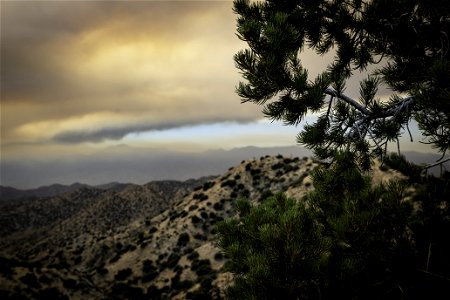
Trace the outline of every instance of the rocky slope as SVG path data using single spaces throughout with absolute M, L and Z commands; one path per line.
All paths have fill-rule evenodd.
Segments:
M 152 183 L 142 186 L 130 185 L 120 191 L 81 190 L 66 196 L 66 200 L 58 199 L 48 200 L 50 209 L 53 202 L 63 201 L 69 208 L 72 202 L 83 203 L 84 209 L 70 210 L 69 216 L 55 217 L 57 221 L 44 224 L 37 230 L 27 228 L 12 236 L 4 236 L 7 242 L 1 241 L 0 266 L 0 299 L 13 296 L 40 299 L 216 299 L 223 298 L 223 290 L 231 279 L 231 275 L 223 270 L 226 260 L 217 247 L 215 223 L 235 215 L 235 201 L 240 197 L 247 197 L 258 203 L 273 193 L 282 192 L 299 199 L 313 188 L 309 173 L 319 163 L 307 158 L 287 158 L 280 155 L 244 161 L 221 176 L 188 183 L 167 182 L 163 184 Z M 379 180 L 396 175 L 392 171 L 381 173 L 377 170 Z M 34 242 L 19 245 L 27 239 Z M 15 215 L 7 220 L 11 222 L 19 215 Z M 196 188 L 188 191 L 195 182 Z M 36 209 L 34 204 L 26 209 Z M 4 222 L 4 212 L 0 218 Z

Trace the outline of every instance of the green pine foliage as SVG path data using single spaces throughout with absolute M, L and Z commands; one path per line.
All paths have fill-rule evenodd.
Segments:
M 450 295 L 450 179 L 448 173 L 438 178 L 423 176 L 421 168 L 408 162 L 400 155 L 385 155 L 388 143 L 399 142 L 399 137 L 409 131 L 408 123 L 415 120 L 425 141 L 444 155 L 450 148 L 450 6 L 448 1 L 403 0 L 399 1 L 377 0 L 330 1 L 326 0 L 272 0 L 262 1 L 234 0 L 234 11 L 237 15 L 237 36 L 249 46 L 235 55 L 234 60 L 244 79 L 236 89 L 242 101 L 263 105 L 263 114 L 272 120 L 281 121 L 288 125 L 299 125 L 310 112 L 319 115 L 315 123 L 305 125 L 297 137 L 298 142 L 313 150 L 318 158 L 330 163 L 328 167 L 318 167 L 312 174 L 315 190 L 298 202 L 280 195 L 271 196 L 258 207 L 245 200 L 238 201 L 239 216 L 218 224 L 219 244 L 230 259 L 228 267 L 235 275 L 234 284 L 227 290 L 230 299 L 436 299 L 442 295 Z M 383 167 L 393 167 L 408 176 L 408 180 L 374 186 L 370 178 L 361 173 L 371 169 L 373 156 L 383 157 Z M 334 60 L 313 79 L 301 63 L 305 48 L 319 55 L 334 54 Z M 359 98 L 346 95 L 346 81 L 365 70 L 369 76 L 360 81 Z M 391 91 L 388 99 L 381 100 L 378 91 L 381 83 Z
M 385 185 L 373 186 L 369 177 L 363 176 L 349 153 L 341 153 L 336 158 L 336 163 L 329 168 L 322 167 L 313 171 L 314 191 L 301 200 L 288 199 L 280 194 L 269 198 L 259 206 L 254 206 L 242 199 L 237 202 L 239 217 L 227 220 L 218 225 L 219 245 L 230 259 L 227 268 L 235 274 L 234 284 L 228 289 L 229 299 L 422 299 L 448 291 L 450 249 L 447 237 L 450 223 L 448 207 L 443 204 L 444 199 L 450 199 L 449 180 L 421 186 L 422 190 L 414 201 L 405 201 L 405 182 L 393 181 Z M 431 192 L 437 203 L 429 203 L 421 210 L 414 210 L 412 203 L 418 203 L 422 194 Z M 429 245 L 433 246 L 431 260 L 427 250 Z M 423 265 L 428 260 L 428 266 Z
M 239 38 L 247 43 L 248 48 L 237 53 L 234 58 L 237 68 L 241 71 L 244 81 L 239 83 L 236 91 L 243 101 L 263 105 L 263 114 L 273 120 L 281 121 L 288 125 L 298 125 L 309 112 L 321 115 L 315 123 L 306 125 L 298 137 L 299 142 L 312 149 L 319 158 L 333 158 L 336 152 L 349 150 L 355 153 L 360 165 L 367 170 L 370 166 L 369 155 L 380 155 L 385 152 L 387 143 L 398 141 L 399 136 L 409 131 L 408 125 L 413 119 L 417 122 L 424 138 L 441 153 L 445 153 L 450 147 L 450 4 L 444 0 L 433 1 L 411 0 L 392 1 L 384 0 L 359 0 L 339 1 L 317 0 L 272 0 L 262 1 L 234 0 L 234 10 L 237 15 L 237 31 Z M 302 64 L 302 57 L 305 48 L 319 55 L 334 54 L 334 60 L 314 78 Z M 346 81 L 361 72 L 367 71 L 368 76 L 360 82 L 360 96 L 352 98 L 345 94 Z M 378 93 L 380 83 L 392 90 L 388 100 L 380 100 Z
M 320 278 L 320 271 L 327 260 L 331 244 L 323 233 L 324 228 L 315 220 L 313 211 L 306 209 L 304 203 L 296 202 L 279 194 L 270 198 L 259 206 L 254 207 L 247 201 L 242 199 L 237 203 L 241 218 L 228 220 L 217 225 L 221 236 L 220 245 L 231 259 L 227 265 L 236 276 L 234 284 L 228 291 L 228 296 L 233 299 L 294 299 L 305 290 L 311 293 L 317 292 L 317 285 Z

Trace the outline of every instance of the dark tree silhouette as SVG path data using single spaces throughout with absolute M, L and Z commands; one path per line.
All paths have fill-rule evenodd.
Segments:
M 239 84 L 237 91 L 242 100 L 264 105 L 263 113 L 273 120 L 280 120 L 289 125 L 298 125 L 308 113 L 319 113 L 317 123 L 305 126 L 297 140 L 312 149 L 320 159 L 332 159 L 332 164 L 314 169 L 311 174 L 315 190 L 300 200 L 288 199 L 282 195 L 271 197 L 258 206 L 242 199 L 237 202 L 238 216 L 218 224 L 219 245 L 229 259 L 227 267 L 234 275 L 234 283 L 226 290 L 230 299 L 435 299 L 450 294 L 450 177 L 448 172 L 439 178 L 421 176 L 419 167 L 408 162 L 400 155 L 386 155 L 386 144 L 397 141 L 402 132 L 408 132 L 408 125 L 413 119 L 417 122 L 424 138 L 444 156 L 450 145 L 450 6 L 447 1 L 375 0 L 370 1 L 294 0 L 272 0 L 257 2 L 234 0 L 234 10 L 239 16 L 237 22 L 238 36 L 251 47 L 235 55 L 235 61 L 245 80 Z M 376 186 L 361 170 L 370 170 L 372 156 L 385 156 L 385 167 L 393 167 L 407 175 L 408 180 L 396 180 Z M 320 55 L 332 51 L 335 55 L 334 61 L 319 75 L 311 80 L 301 62 L 302 50 L 308 47 Z M 370 68 L 373 72 L 360 83 L 360 98 L 354 99 L 345 94 L 345 82 L 356 72 Z M 388 102 L 377 99 L 377 89 L 382 82 L 393 91 Z
M 393 1 L 383 0 L 365 1 L 295 0 L 250 2 L 246 0 L 235 0 L 234 11 L 238 14 L 237 25 L 238 37 L 248 44 L 249 48 L 236 54 L 235 61 L 245 80 L 236 89 L 243 101 L 264 105 L 264 114 L 273 120 L 280 120 L 290 125 L 298 125 L 307 113 L 320 113 L 316 124 L 306 126 L 298 136 L 298 141 L 312 149 L 319 158 L 332 158 L 337 150 L 349 150 L 356 153 L 361 166 L 369 168 L 371 154 L 380 156 L 385 153 L 387 143 L 397 141 L 401 134 L 409 131 L 408 124 L 413 120 L 417 121 L 425 142 L 429 143 L 444 155 L 450 146 L 450 6 L 446 0 L 428 1 L 415 1 L 409 0 Z M 315 78 L 310 78 L 301 61 L 301 51 L 308 47 L 320 56 L 331 51 L 335 54 L 333 62 Z M 360 82 L 360 97 L 356 100 L 345 95 L 345 83 L 354 73 L 369 69 L 374 69 L 366 79 Z M 393 91 L 388 101 L 377 99 L 377 91 L 381 82 Z

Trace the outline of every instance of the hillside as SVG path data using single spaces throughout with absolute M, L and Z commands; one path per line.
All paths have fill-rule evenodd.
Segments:
M 33 224 L 17 221 L 12 229 L 3 231 L 0 256 L 0 298 L 7 298 L 13 295 L 39 299 L 217 299 L 222 297 L 223 288 L 230 282 L 231 274 L 222 271 L 226 260 L 216 246 L 215 223 L 235 215 L 234 205 L 237 198 L 247 197 L 257 202 L 276 192 L 285 192 L 288 196 L 300 198 L 313 188 L 309 173 L 319 163 L 311 159 L 288 158 L 278 155 L 243 161 L 237 166 L 231 168 L 221 176 L 186 182 L 154 182 L 144 185 L 129 185 L 120 191 L 83 189 L 57 197 L 10 209 L 9 215 L 2 210 L 0 221 L 2 225 L 20 219 L 24 214 L 33 212 Z M 381 174 L 377 167 L 379 181 L 395 175 L 391 170 Z M 67 207 L 66 214 L 55 214 L 57 207 Z M 51 212 L 52 217 L 44 218 L 45 212 Z

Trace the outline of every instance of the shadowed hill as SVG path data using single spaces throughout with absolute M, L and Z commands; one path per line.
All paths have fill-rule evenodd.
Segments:
M 223 297 L 223 288 L 231 281 L 231 274 L 223 270 L 226 260 L 216 246 L 216 223 L 235 214 L 235 201 L 240 197 L 247 197 L 257 203 L 277 192 L 283 192 L 292 197 L 299 199 L 313 188 L 309 174 L 319 163 L 308 158 L 300 159 L 278 155 L 243 161 L 220 176 L 184 182 L 167 181 L 153 182 L 143 185 L 128 185 L 119 191 L 85 189 L 41 202 L 40 211 L 58 211 L 56 203 L 61 203 L 59 207 L 73 207 L 75 203 L 83 203 L 83 207 L 71 208 L 70 212 L 62 217 L 52 219 L 38 227 L 27 227 L 5 236 L 1 243 L 0 296 L 24 296 L 30 298 L 40 298 L 51 295 L 55 298 L 86 299 L 192 299 L 206 297 L 218 299 Z M 15 219 L 20 220 L 20 213 L 40 207 L 34 202 L 30 206 L 14 209 Z M 379 180 L 398 175 L 392 171 L 381 172 L 377 170 Z M 3 223 L 7 214 L 2 213 L 0 219 Z

